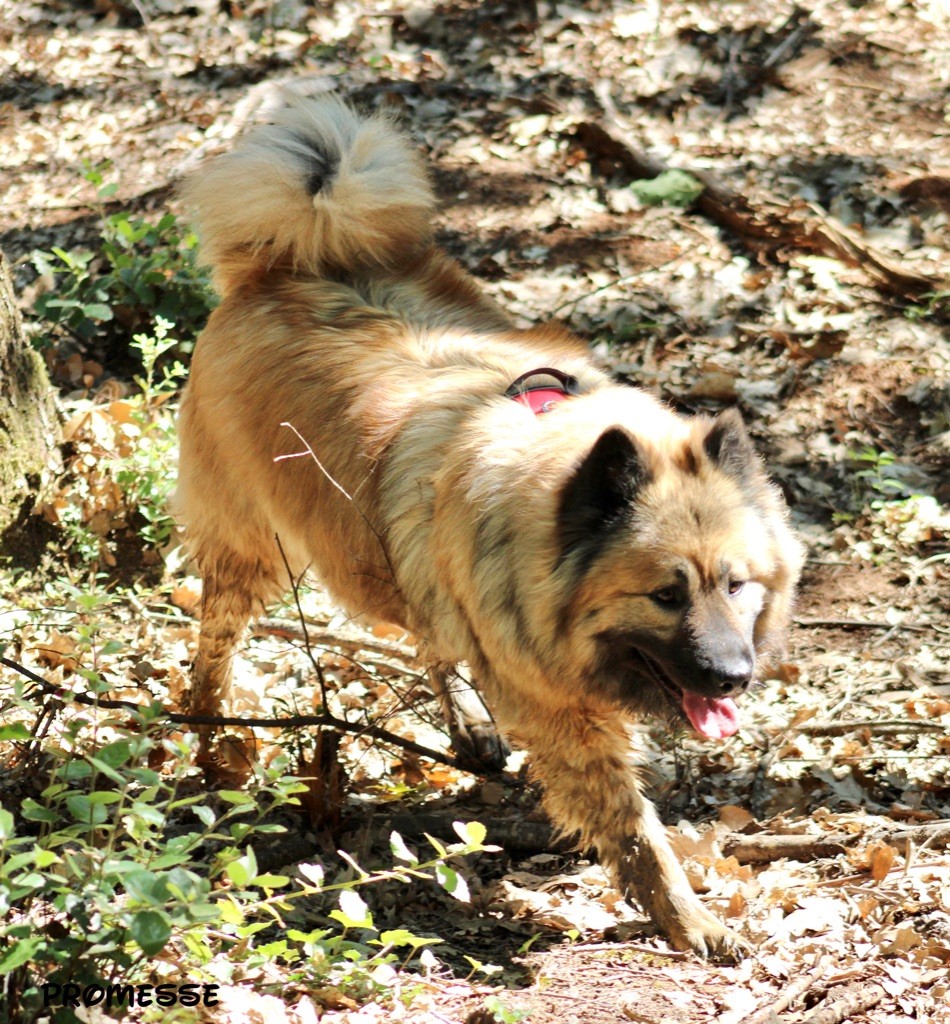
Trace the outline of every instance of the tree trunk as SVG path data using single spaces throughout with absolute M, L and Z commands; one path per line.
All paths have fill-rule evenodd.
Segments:
M 41 356 L 30 347 L 24 335 L 21 318 L 15 302 L 8 262 L 0 251 L 0 538 L 4 534 L 27 504 L 35 503 L 43 479 L 56 463 L 56 447 L 59 428 L 54 396 Z

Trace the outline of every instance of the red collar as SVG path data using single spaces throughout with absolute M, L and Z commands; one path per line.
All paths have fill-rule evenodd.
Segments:
M 544 367 L 526 372 L 520 376 L 506 389 L 505 396 L 530 408 L 537 416 L 550 411 L 553 406 L 573 395 L 580 394 L 576 378 L 555 369 Z M 553 377 L 557 384 L 543 383 L 527 384 L 532 377 Z

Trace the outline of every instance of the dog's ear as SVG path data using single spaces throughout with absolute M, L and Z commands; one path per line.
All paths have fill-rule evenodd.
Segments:
M 575 470 L 562 490 L 557 520 L 559 555 L 558 565 L 581 544 L 599 545 L 610 528 L 620 521 L 631 505 L 637 493 L 650 479 L 648 458 L 636 439 L 618 425 L 604 431 Z
M 732 408 L 721 413 L 713 422 L 703 442 L 703 447 L 706 455 L 721 471 L 732 477 L 741 484 L 748 484 L 758 479 L 761 471 L 761 463 L 747 432 L 740 414 L 736 409 Z

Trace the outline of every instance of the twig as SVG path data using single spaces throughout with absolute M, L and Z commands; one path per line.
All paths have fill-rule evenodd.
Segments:
M 870 979 L 863 979 L 831 990 L 822 1005 L 805 1018 L 803 1024 L 840 1024 L 848 1018 L 865 1011 L 881 1002 L 887 994 L 880 984 Z
M 257 718 L 230 716 L 195 715 L 163 710 L 161 718 L 173 724 L 270 728 L 324 727 L 347 733 L 369 736 L 391 745 L 453 768 L 461 768 L 456 758 L 401 737 L 378 726 L 355 723 L 337 718 L 331 714 L 280 716 Z M 0 663 L 38 684 L 45 692 L 65 701 L 91 707 L 122 711 L 131 714 L 141 714 L 148 708 L 144 705 L 129 701 L 102 698 L 85 693 L 68 691 L 17 663 L 0 655 Z
M 934 847 L 950 845 L 950 820 L 941 820 L 911 827 L 872 829 L 859 833 L 837 832 L 819 836 L 797 834 L 777 835 L 766 833 L 747 835 L 736 833 L 724 841 L 723 850 L 725 856 L 733 856 L 742 864 L 762 864 L 785 858 L 801 861 L 807 861 L 836 856 L 867 841 L 881 841 L 893 845 L 909 842 L 918 843 L 925 842 Z
M 779 1014 L 804 995 L 818 983 L 822 980 L 826 973 L 830 962 L 829 958 L 822 958 L 813 971 L 790 980 L 779 996 L 766 1006 L 754 1012 L 750 1016 L 743 1018 L 740 1024 L 770 1024 L 777 1019 Z
M 319 660 L 314 656 L 311 645 L 306 621 L 301 604 L 299 590 L 300 578 L 295 577 L 292 571 L 280 538 L 279 534 L 275 533 L 275 540 L 288 576 L 298 615 L 305 650 L 309 660 L 314 669 L 321 692 L 321 703 L 324 713 L 327 713 L 328 705 L 328 697 L 325 677 Z
M 256 635 L 278 635 L 303 641 L 306 632 L 313 644 L 342 648 L 352 651 L 374 652 L 394 656 L 407 661 L 416 661 L 418 656 L 416 651 L 407 645 L 381 639 L 364 637 L 354 638 L 344 636 L 336 632 L 314 624 L 311 619 L 298 622 L 266 616 L 251 625 L 251 634 Z
M 944 282 L 915 272 L 882 254 L 841 223 L 814 205 L 798 201 L 797 205 L 774 198 L 755 206 L 745 197 L 708 172 L 692 167 L 683 167 L 685 171 L 702 183 L 705 189 L 696 200 L 696 207 L 713 221 L 737 235 L 752 249 L 765 252 L 780 260 L 788 258 L 783 251 L 792 248 L 820 253 L 862 268 L 885 290 L 907 297 L 919 297 L 922 293 L 937 291 L 946 286 Z M 574 135 L 588 152 L 617 164 L 633 178 L 653 178 L 672 169 L 668 163 L 649 154 L 634 141 L 615 113 L 607 113 L 601 121 L 580 121 L 574 124 Z
M 837 722 L 806 723 L 789 729 L 788 732 L 816 736 L 837 736 L 856 731 L 865 730 L 878 734 L 931 732 L 942 733 L 946 732 L 946 727 L 937 722 L 912 721 L 891 719 L 882 720 L 863 719 Z
M 570 946 L 570 951 L 601 952 L 599 951 L 630 952 L 676 960 L 683 960 L 692 959 L 694 954 L 686 951 L 658 948 L 632 943 L 620 941 L 616 942 L 608 942 L 581 944 L 575 943 Z
M 759 834 L 749 836 L 738 834 L 732 836 L 723 846 L 723 854 L 727 857 L 735 857 L 740 864 L 765 864 L 786 858 L 798 861 L 808 861 L 834 857 L 844 853 L 846 848 L 841 834 L 819 836 L 795 834 L 787 835 Z
M 795 625 L 806 627 L 815 627 L 826 626 L 835 627 L 892 630 L 926 631 L 930 628 L 927 624 L 890 623 L 877 621 L 846 618 L 834 619 L 812 618 L 793 618 Z
M 276 456 L 273 462 L 309 455 L 329 482 L 348 500 L 376 540 L 390 576 L 390 580 L 380 580 L 398 592 L 399 588 L 396 583 L 396 574 L 390 558 L 388 548 L 381 533 L 371 521 L 365 511 L 324 466 L 308 442 L 291 423 L 284 421 L 280 425 L 291 430 L 304 446 L 305 451 L 284 456 Z

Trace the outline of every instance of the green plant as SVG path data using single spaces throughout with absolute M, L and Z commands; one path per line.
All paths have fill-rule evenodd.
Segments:
M 485 1008 L 492 1014 L 493 1020 L 501 1024 L 519 1024 L 526 1016 L 526 1011 L 508 1007 L 498 996 L 493 995 L 486 998 L 485 1003 Z
M 116 564 L 115 542 L 121 532 L 132 528 L 150 549 L 163 549 L 176 528 L 168 506 L 174 484 L 177 446 L 174 397 L 186 371 L 180 362 L 162 362 L 162 357 L 179 345 L 171 323 L 157 316 L 151 333 L 137 333 L 131 347 L 138 354 L 144 372 L 134 377 L 139 391 L 125 399 L 99 404 L 83 401 L 74 417 L 65 462 L 65 471 L 44 507 L 44 514 L 65 533 L 73 564 L 94 567 Z
M 97 251 L 68 252 L 58 247 L 32 253 L 32 264 L 50 285 L 35 301 L 34 312 L 42 324 L 36 340 L 41 347 L 52 344 L 65 334 L 84 342 L 101 341 L 109 351 L 120 350 L 130 333 L 143 329 L 157 315 L 175 323 L 182 338 L 181 351 L 189 351 L 195 337 L 216 301 L 205 270 L 198 267 L 196 259 L 197 236 L 181 227 L 173 213 L 167 213 L 154 223 L 124 211 L 109 215 L 103 212 Z M 115 184 L 104 185 L 101 170 L 87 166 L 84 177 L 98 188 L 98 197 L 104 200 L 114 195 Z
M 859 467 L 852 472 L 857 500 L 862 501 L 869 490 L 876 500 L 892 498 L 905 491 L 905 485 L 899 480 L 887 474 L 887 470 L 897 462 L 896 457 L 890 452 L 867 447 L 859 451 L 850 453 L 850 460 Z
M 187 371 L 180 362 L 164 366 L 158 374 L 158 359 L 178 344 L 177 339 L 169 334 L 174 324 L 156 316 L 153 335 L 139 333 L 133 338 L 132 348 L 140 354 L 145 375 L 134 377 L 141 391 L 131 403 L 131 421 L 141 429 L 128 454 L 120 458 L 116 474 L 116 479 L 130 508 L 140 517 L 139 533 L 145 542 L 157 548 L 163 547 L 174 532 L 175 522 L 169 510 L 169 499 L 174 486 L 177 445 L 174 417 L 167 403 L 175 394 Z
M 944 320 L 950 318 L 950 290 L 941 290 L 921 295 L 921 303 L 908 306 L 904 313 L 908 318 L 914 320 L 923 320 L 927 319 Z
M 306 786 L 298 779 L 284 776 L 284 762 L 256 769 L 255 792 L 223 790 L 212 795 L 187 784 L 196 737 L 159 737 L 157 704 L 122 719 L 75 717 L 47 733 L 44 755 L 54 766 L 34 797 L 23 799 L 17 815 L 0 809 L 0 984 L 18 1007 L 23 1022 L 40 1015 L 43 985 L 100 986 L 213 980 L 207 969 L 212 960 L 223 961 L 233 984 L 265 964 L 279 965 L 287 983 L 325 983 L 358 998 L 384 991 L 400 968 L 436 940 L 401 929 L 378 932 L 369 909 L 355 890 L 386 880 L 432 879 L 458 899 L 468 898 L 464 881 L 448 863 L 451 857 L 486 850 L 482 825 L 455 825 L 462 842 L 446 847 L 432 839 L 436 855 L 423 862 L 393 833 L 394 868 L 368 873 L 345 854 L 350 876 L 327 882 L 322 865 L 300 865 L 300 880 L 260 870 L 253 844 L 285 829 L 267 820 L 274 810 L 293 803 Z M 314 929 L 299 908 L 300 900 L 330 893 L 340 900 L 325 925 Z M 0 741 L 28 745 L 35 741 L 22 721 L 0 727 Z M 80 671 L 93 693 L 108 686 L 94 671 Z M 78 1020 L 70 1007 L 59 1007 L 56 1022 Z
M 693 176 L 680 170 L 673 169 L 664 172 L 651 179 L 640 179 L 631 182 L 629 186 L 640 202 L 646 205 L 664 205 L 682 207 L 690 206 L 704 191 L 705 186 Z

